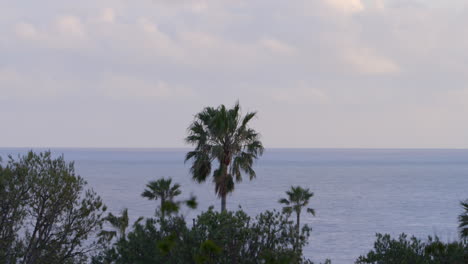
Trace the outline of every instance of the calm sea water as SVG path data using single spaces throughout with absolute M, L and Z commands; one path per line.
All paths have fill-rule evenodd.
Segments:
M 317 216 L 304 215 L 302 221 L 312 226 L 313 230 L 309 245 L 304 252 L 306 256 L 319 261 L 329 258 L 336 264 L 353 263 L 358 256 L 370 250 L 377 232 L 395 234 L 403 232 L 421 237 L 436 235 L 447 241 L 457 239 L 457 216 L 461 211 L 459 201 L 468 198 L 468 150 L 398 150 L 312 149 L 297 150 L 283 149 L 269 149 L 256 165 L 257 179 L 237 184 L 235 192 L 228 199 L 228 208 L 234 210 L 240 205 L 251 215 L 267 209 L 281 209 L 278 200 L 291 185 L 299 185 L 310 188 L 315 194 L 309 205 L 317 211 Z M 101 196 L 111 211 L 115 213 L 127 207 L 132 217 L 153 215 L 156 203 L 142 199 L 140 195 L 148 181 L 164 177 L 171 177 L 182 186 L 183 196 L 196 195 L 200 205 L 197 211 L 183 211 L 188 220 L 212 205 L 219 209 L 219 201 L 214 194 L 214 188 L 210 181 L 204 184 L 195 184 L 188 175 L 188 166 L 183 163 L 185 149 L 51 149 L 56 154 L 64 154 L 67 160 L 74 161 L 76 169 Z M 25 153 L 27 149 L 8 149 L 2 148 L 0 155 Z

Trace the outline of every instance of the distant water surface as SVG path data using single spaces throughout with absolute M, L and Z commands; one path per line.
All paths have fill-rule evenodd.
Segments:
M 228 197 L 228 209 L 235 210 L 239 205 L 252 216 L 263 210 L 281 208 L 277 201 L 292 184 L 310 188 L 315 194 L 309 206 L 316 210 L 316 217 L 304 214 L 302 221 L 313 227 L 309 246 L 305 250 L 305 255 L 318 262 L 330 257 L 335 264 L 351 264 L 358 256 L 371 250 L 377 232 L 395 235 L 403 232 L 421 237 L 438 234 L 445 241 L 457 239 L 457 216 L 461 211 L 459 201 L 468 198 L 468 150 L 436 150 L 300 149 L 268 149 L 256 165 L 257 178 L 252 181 L 245 179 L 243 183 L 237 184 L 234 194 Z M 183 195 L 187 197 L 192 193 L 199 199 L 199 207 L 196 211 L 182 210 L 188 220 L 211 205 L 218 209 L 220 201 L 215 197 L 213 183 L 197 184 L 192 181 L 188 173 L 189 164 L 183 162 L 187 150 L 181 149 L 52 149 L 54 154 L 64 154 L 66 159 L 75 162 L 75 168 L 102 197 L 111 212 L 117 213 L 124 208 L 129 208 L 129 212 L 134 219 L 139 216 L 151 217 L 157 204 L 143 199 L 140 195 L 148 181 L 163 177 L 170 177 L 182 185 Z M 0 148 L 0 155 L 4 158 L 9 154 L 26 153 L 27 149 L 14 149 Z

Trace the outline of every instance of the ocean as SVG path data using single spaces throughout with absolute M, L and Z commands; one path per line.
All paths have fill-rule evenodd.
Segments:
M 354 263 L 358 256 L 366 253 L 372 248 L 376 232 L 397 235 L 402 232 L 422 238 L 437 235 L 444 241 L 457 239 L 457 217 L 461 212 L 460 201 L 468 198 L 468 150 L 398 149 L 268 149 L 254 166 L 258 177 L 250 182 L 246 177 L 228 198 L 228 209 L 235 210 L 240 206 L 252 216 L 267 209 L 281 209 L 278 201 L 292 185 L 300 185 L 314 191 L 314 196 L 310 201 L 310 207 L 316 209 L 316 216 L 303 214 L 301 221 L 310 225 L 313 230 L 307 247 L 304 251 L 305 256 L 317 262 L 330 258 L 334 264 Z M 192 194 L 198 197 L 199 205 L 196 211 L 182 210 L 188 222 L 200 212 L 213 205 L 218 210 L 221 203 L 214 193 L 214 187 L 210 180 L 203 184 L 194 183 L 189 174 L 189 164 L 184 164 L 184 156 L 188 149 L 51 149 L 54 154 L 64 154 L 66 160 L 75 162 L 75 169 L 103 199 L 110 212 L 117 213 L 127 207 L 133 220 L 140 216 L 151 217 L 158 203 L 141 198 L 146 182 L 163 177 L 172 177 L 174 181 L 181 184 L 184 198 Z M 9 154 L 27 153 L 27 149 L 9 148 L 0 148 L 0 155 L 4 158 Z

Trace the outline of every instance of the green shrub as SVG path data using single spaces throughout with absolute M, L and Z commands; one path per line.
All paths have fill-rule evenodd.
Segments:
M 83 178 L 75 174 L 73 163 L 66 162 L 63 157 L 53 158 L 50 152 L 36 154 L 30 151 L 27 155 L 20 157 L 16 160 L 11 157 L 4 165 L 0 165 L 0 263 L 44 264 L 81 263 L 86 261 L 88 251 L 92 249 L 94 245 L 88 241 L 91 236 L 99 232 L 105 207 L 97 194 L 89 189 L 85 189 L 86 183 Z
M 468 263 L 468 246 L 461 242 L 444 243 L 437 237 L 434 238 L 430 237 L 424 242 L 414 237 L 408 238 L 407 234 L 401 234 L 398 239 L 393 239 L 389 234 L 377 234 L 377 239 L 374 245 L 374 249 L 364 256 L 360 256 L 356 262 L 356 264 L 363 264 L 367 263 L 378 264 L 464 264 Z
M 110 245 L 93 259 L 93 263 L 113 263 L 117 264 L 132 263 L 139 263 L 144 264 L 149 263 L 206 263 L 229 264 L 234 263 L 243 264 L 266 263 L 313 263 L 302 258 L 302 247 L 306 245 L 311 229 L 306 225 L 302 227 L 300 237 L 300 249 L 295 250 L 294 246 L 296 239 L 295 224 L 288 219 L 288 215 L 277 211 L 266 211 L 253 219 L 241 210 L 233 212 L 216 212 L 211 208 L 194 219 L 193 226 L 189 227 L 181 216 L 172 216 L 165 219 L 147 219 L 144 224 L 137 223 L 127 236 Z

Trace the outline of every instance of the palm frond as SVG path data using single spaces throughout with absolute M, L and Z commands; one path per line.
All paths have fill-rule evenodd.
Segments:
M 250 112 L 246 114 L 243 119 L 242 122 L 241 126 L 246 127 L 249 121 L 253 119 L 256 116 L 257 112 Z
M 233 175 L 228 174 L 227 176 L 226 185 L 226 193 L 230 193 L 234 191 L 235 187 L 234 180 L 232 176 Z
M 122 212 L 122 216 L 120 218 L 120 225 L 121 223 L 120 230 L 122 235 L 125 235 L 125 232 L 127 228 L 129 225 L 129 221 L 128 208 L 125 208 Z
M 235 175 L 236 181 L 238 182 L 242 181 L 241 172 L 243 172 L 249 175 L 250 180 L 251 180 L 256 177 L 256 174 L 252 167 L 253 165 L 254 156 L 249 153 L 245 152 L 241 152 L 239 155 L 234 158 L 231 168 L 231 174 Z
M 281 199 L 277 202 L 287 205 L 291 204 L 290 203 L 290 201 L 288 199 L 284 198 Z
M 192 195 L 189 199 L 185 201 L 186 206 L 192 209 L 196 209 L 198 205 L 198 203 L 196 197 Z
M 313 215 L 314 217 L 315 215 L 315 210 L 311 208 L 307 208 L 307 212 Z
M 189 151 L 185 156 L 185 158 L 184 163 L 195 157 L 197 155 L 198 151 Z
M 108 222 L 112 227 L 117 228 L 118 228 L 120 224 L 119 222 L 119 218 L 116 216 L 115 216 L 111 213 L 109 213 L 107 217 L 104 218 L 104 220 Z
M 144 190 L 144 191 L 141 195 L 141 196 L 150 200 L 154 200 L 156 198 L 153 193 L 154 192 L 152 192 L 149 190 Z
M 133 226 L 134 228 L 145 218 L 141 216 L 134 222 Z
M 162 212 L 170 214 L 177 213 L 179 211 L 180 207 L 179 202 L 175 202 L 170 200 L 169 201 L 165 201 L 162 205 L 161 211 L 164 211 Z
M 196 153 L 192 156 L 193 162 L 190 171 L 194 180 L 200 183 L 205 181 L 208 176 L 210 175 L 211 171 L 211 166 L 212 166 L 210 157 L 207 153 L 200 151 L 196 151 Z
M 99 232 L 98 237 L 99 237 L 104 240 L 109 242 L 110 241 L 115 237 L 117 236 L 117 232 L 115 231 L 109 231 L 103 230 Z
M 459 215 L 458 219 L 459 221 L 459 225 L 460 235 L 462 239 L 467 240 L 468 240 L 468 200 L 464 202 L 462 202 L 460 203 L 464 211 L 463 213 Z
M 293 208 L 288 206 L 287 207 L 283 207 L 282 209 L 283 213 L 288 214 L 286 215 L 291 215 L 293 211 Z

